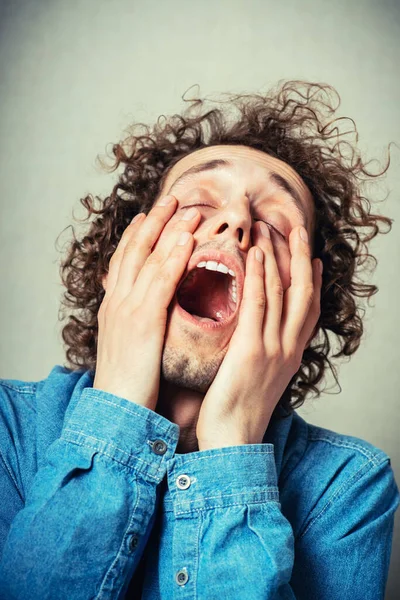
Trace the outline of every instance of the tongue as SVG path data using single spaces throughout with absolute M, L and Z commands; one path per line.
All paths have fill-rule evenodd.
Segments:
M 196 269 L 183 283 L 178 290 L 177 299 L 182 308 L 191 314 L 201 317 L 207 317 L 217 321 L 226 320 L 233 312 L 229 298 L 228 288 L 230 280 L 230 276 L 219 272 L 204 269 Z

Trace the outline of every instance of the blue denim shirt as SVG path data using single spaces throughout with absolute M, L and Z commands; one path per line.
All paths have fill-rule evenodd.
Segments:
M 175 599 L 220 600 L 376 600 L 383 599 L 390 560 L 394 519 L 400 496 L 388 454 L 363 440 L 309 424 L 296 413 L 283 420 L 271 420 L 262 444 L 240 445 L 180 454 L 176 452 L 180 427 L 153 411 L 112 394 L 93 389 L 93 377 L 90 371 L 72 371 L 56 365 L 46 379 L 35 383 L 0 379 L 0 599 L 59 600 L 119 599 L 171 600 Z

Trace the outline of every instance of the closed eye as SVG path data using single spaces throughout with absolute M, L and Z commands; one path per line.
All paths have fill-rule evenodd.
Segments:
M 256 223 L 257 221 L 261 221 L 263 222 L 268 226 L 274 230 L 278 235 L 286 241 L 287 239 L 285 235 L 280 232 L 277 228 L 268 222 L 264 221 L 260 219 L 255 219 Z
M 256 223 L 257 221 L 261 221 L 263 222 L 270 228 L 274 231 L 286 241 L 287 241 L 287 239 L 285 235 L 280 232 L 277 228 L 270 223 L 261 219 L 255 219 Z M 216 208 L 212 206 L 207 204 L 201 203 L 195 203 L 197 204 L 188 205 L 181 208 L 189 208 L 193 206 L 204 206 L 214 208 Z

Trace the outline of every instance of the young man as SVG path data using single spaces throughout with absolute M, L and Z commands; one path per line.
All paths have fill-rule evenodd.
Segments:
M 90 196 L 83 201 L 90 214 L 99 214 L 82 240 L 75 239 L 62 266 L 67 305 L 79 310 L 79 318 L 71 315 L 63 333 L 70 367 L 55 366 L 47 378 L 38 382 L 1 380 L 0 544 L 0 598 L 39 599 L 140 598 L 147 600 L 185 598 L 344 600 L 383 598 L 390 560 L 394 517 L 400 498 L 388 455 L 367 441 L 308 424 L 294 411 L 323 376 L 330 348 L 328 329 L 344 340 L 342 354 L 351 355 L 358 348 L 363 329 L 355 310 L 355 296 L 375 294 L 376 287 L 353 281 L 360 249 L 348 240 L 362 240 L 360 228 L 391 220 L 369 213 L 363 205 L 360 181 L 368 175 L 355 149 L 351 160 L 341 155 L 341 135 L 324 115 L 333 113 L 329 87 L 289 82 L 269 94 L 232 99 L 241 114 L 232 122 L 220 108 L 199 115 L 197 102 L 187 112 L 115 146 L 115 168 L 124 164 L 124 172 L 100 210 L 95 210 Z

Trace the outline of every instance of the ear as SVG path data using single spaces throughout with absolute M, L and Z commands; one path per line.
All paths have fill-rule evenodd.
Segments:
M 106 291 L 107 283 L 108 274 L 106 273 L 107 274 L 103 275 L 102 280 L 102 284 L 104 291 Z

